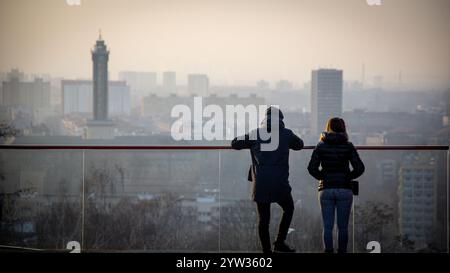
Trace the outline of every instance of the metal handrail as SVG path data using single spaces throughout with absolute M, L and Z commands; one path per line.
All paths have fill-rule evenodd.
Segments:
M 216 146 L 200 145 L 195 146 L 183 145 L 56 145 L 24 144 L 18 144 L 8 145 L 2 144 L 0 146 L 0 150 L 232 150 L 231 146 Z M 446 145 L 378 145 L 372 146 L 363 145 L 355 147 L 359 150 L 410 150 L 433 151 L 439 150 L 448 151 L 450 146 Z M 311 150 L 315 148 L 315 146 L 306 146 L 302 148 L 306 150 Z

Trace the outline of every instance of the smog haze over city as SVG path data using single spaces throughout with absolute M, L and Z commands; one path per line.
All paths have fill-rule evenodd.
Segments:
M 274 248 L 307 253 L 330 252 L 329 234 L 333 232 L 334 222 L 326 228 L 325 202 L 319 202 L 327 190 L 336 190 L 334 198 L 347 197 L 339 228 L 339 252 L 366 253 L 449 253 L 449 227 L 450 61 L 450 0 L 22 0 L 0 0 L 0 251 L 145 252 L 271 253 L 272 249 L 263 238 L 269 228 L 271 241 L 277 231 L 276 221 L 292 212 L 292 220 L 284 221 Z M 288 191 L 285 203 L 270 199 L 282 191 L 269 191 L 269 201 L 257 201 L 256 190 L 262 178 Z M 274 150 L 264 151 L 261 143 L 249 137 L 259 136 L 263 129 L 270 133 L 270 143 L 279 134 Z M 274 160 L 259 160 L 266 155 L 273 156 Z

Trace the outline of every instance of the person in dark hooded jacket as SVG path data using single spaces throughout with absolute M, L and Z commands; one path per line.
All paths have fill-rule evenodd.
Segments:
M 269 229 L 270 219 L 270 207 L 271 203 L 277 203 L 283 208 L 283 215 L 281 219 L 277 238 L 274 244 L 273 251 L 278 252 L 295 252 L 295 250 L 289 247 L 285 242 L 294 211 L 294 204 L 289 183 L 289 149 L 301 150 L 304 145 L 302 140 L 289 129 L 285 128 L 283 121 L 284 117 L 281 111 L 274 107 L 269 107 L 266 111 L 266 117 L 262 123 L 261 127 L 242 137 L 235 138 L 231 144 L 232 148 L 237 150 L 246 149 L 250 149 L 252 164 L 249 171 L 248 180 L 253 183 L 252 198 L 256 202 L 259 217 L 258 230 L 262 248 L 264 253 L 271 253 L 272 249 L 270 239 Z M 262 146 L 276 139 L 278 146 L 271 150 L 264 150 Z M 264 132 L 269 132 L 270 138 L 261 137 Z M 273 131 L 270 125 L 276 125 L 278 128 L 278 132 Z
M 360 158 L 356 149 L 351 142 L 348 141 L 348 137 L 344 120 L 340 118 L 332 118 L 327 123 L 326 132 L 322 133 L 320 140 L 313 152 L 308 166 L 308 170 L 311 175 L 319 181 L 319 199 L 321 208 L 323 223 L 323 240 L 326 253 L 333 253 L 333 231 L 335 215 L 337 211 L 338 241 L 338 253 L 347 253 L 348 233 L 348 225 L 353 199 L 353 195 L 351 181 L 362 175 L 365 169 L 364 165 Z M 353 169 L 350 171 L 349 162 Z

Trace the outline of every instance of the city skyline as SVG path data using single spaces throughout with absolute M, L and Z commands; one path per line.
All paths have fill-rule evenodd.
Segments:
M 130 3 L 123 1 L 107 2 L 103 0 L 83 1 L 81 6 L 68 6 L 65 1 L 49 0 L 36 2 L 7 0 L 0 3 L 0 32 L 8 37 L 0 47 L 0 71 L 6 71 L 14 67 L 33 73 L 48 73 L 55 77 L 76 78 L 90 78 L 86 47 L 102 28 L 105 38 L 111 46 L 111 53 L 114 59 L 111 63 L 111 75 L 115 78 L 119 71 L 176 71 L 181 85 L 187 82 L 187 74 L 207 74 L 214 85 L 253 85 L 261 79 L 274 83 L 280 80 L 288 80 L 300 85 L 308 81 L 311 70 L 322 68 L 337 68 L 345 71 L 344 78 L 349 81 L 375 82 L 380 79 L 386 85 L 401 84 L 407 89 L 447 89 L 449 85 L 450 36 L 447 30 L 450 7 L 449 2 L 444 0 L 422 1 L 385 1 L 382 6 L 368 6 L 364 0 L 354 0 L 336 3 L 336 1 L 243 1 L 236 3 L 221 1 L 145 1 L 137 0 Z M 25 14 L 26 20 L 20 20 L 10 14 Z

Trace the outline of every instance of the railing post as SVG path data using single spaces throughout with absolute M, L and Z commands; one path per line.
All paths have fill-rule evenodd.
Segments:
M 83 148 L 82 153 L 82 194 L 81 213 L 82 220 L 81 235 L 81 252 L 83 252 L 84 248 L 84 239 L 85 219 L 85 151 Z
M 446 214 L 447 220 L 447 253 L 450 253 L 450 209 L 450 200 L 449 181 L 450 173 L 449 175 L 450 167 L 449 169 L 450 161 L 450 150 L 447 150 L 446 170 L 447 184 L 446 182 L 447 198 L 447 216 Z
M 355 252 L 355 198 L 353 198 L 352 207 L 352 248 L 354 254 Z
M 218 243 L 219 249 L 219 254 L 221 251 L 221 207 L 222 209 L 221 204 L 221 150 L 219 150 L 218 153 L 218 162 L 219 166 L 218 169 L 219 175 L 218 179 L 219 185 L 219 190 L 218 188 L 219 194 L 218 198 L 219 200 L 219 245 Z

